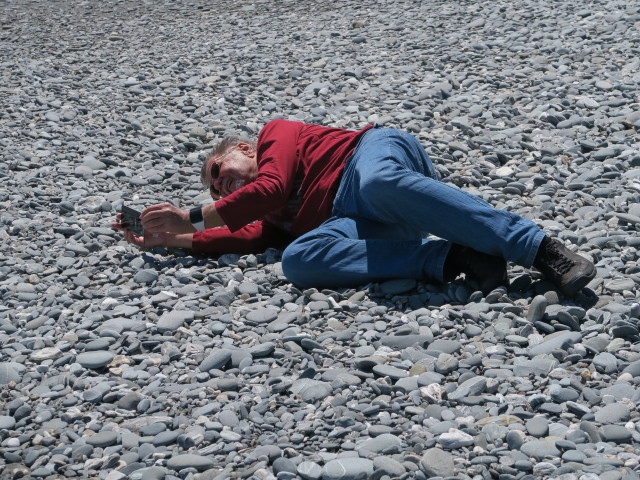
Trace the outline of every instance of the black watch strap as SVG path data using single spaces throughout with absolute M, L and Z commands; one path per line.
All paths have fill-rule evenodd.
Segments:
M 205 229 L 203 213 L 202 212 L 202 207 L 196 207 L 189 210 L 190 222 L 194 227 L 197 231 L 202 231 Z

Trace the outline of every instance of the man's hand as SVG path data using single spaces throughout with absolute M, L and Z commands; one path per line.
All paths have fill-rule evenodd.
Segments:
M 194 232 L 195 230 L 190 222 L 188 211 L 180 209 L 169 203 L 162 203 L 148 207 L 141 212 L 141 219 L 145 235 L 166 232 L 178 234 Z
M 159 246 L 163 247 L 167 247 L 170 242 L 169 237 L 175 237 L 175 235 L 166 233 L 146 234 L 143 236 L 139 236 L 130 231 L 125 230 L 123 234 L 126 241 L 142 248 L 151 248 Z
M 162 233 L 150 234 L 145 233 L 145 236 L 139 236 L 130 231 L 125 230 L 123 233 L 125 240 L 130 243 L 142 248 L 164 247 L 177 248 L 192 248 L 192 234 L 175 234 L 163 232 Z

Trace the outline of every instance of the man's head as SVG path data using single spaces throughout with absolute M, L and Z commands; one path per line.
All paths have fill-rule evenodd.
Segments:
M 256 145 L 254 141 L 244 138 L 232 136 L 224 139 L 212 149 L 201 170 L 201 180 L 204 186 L 208 188 L 214 200 L 228 195 L 254 180 L 258 172 Z

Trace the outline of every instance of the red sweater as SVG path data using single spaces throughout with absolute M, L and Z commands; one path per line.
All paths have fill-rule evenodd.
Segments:
M 295 238 L 315 228 L 330 217 L 335 197 L 346 160 L 350 156 L 364 132 L 373 126 L 356 131 L 324 127 L 283 120 L 272 120 L 260 132 L 257 144 L 258 174 L 256 180 L 216 202 L 216 209 L 227 226 L 194 233 L 192 248 L 196 253 L 258 253 L 269 247 L 282 247 Z

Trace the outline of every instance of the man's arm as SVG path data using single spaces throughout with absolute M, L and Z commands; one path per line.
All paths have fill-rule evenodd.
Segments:
M 206 205 L 202 207 L 202 211 L 204 219 L 205 227 L 206 229 L 220 227 L 225 225 L 225 222 L 219 214 L 215 206 L 215 203 L 211 203 Z
M 193 253 L 210 254 L 234 253 L 239 254 L 259 253 L 270 247 L 277 248 L 283 247 L 295 239 L 292 235 L 276 227 L 268 222 L 258 221 L 233 232 L 226 227 L 208 229 L 201 232 L 193 233 L 192 247 Z
M 260 221 L 248 225 L 234 232 L 230 232 L 227 227 L 215 228 L 209 228 L 201 232 L 182 234 L 175 234 L 164 232 L 154 234 L 146 232 L 144 236 L 139 236 L 130 231 L 124 230 L 118 223 L 112 226 L 123 233 L 125 240 L 142 248 L 166 247 L 191 249 L 194 253 L 211 254 L 238 253 L 237 254 L 259 253 L 270 247 L 282 248 L 294 239 L 292 235 L 267 222 Z

